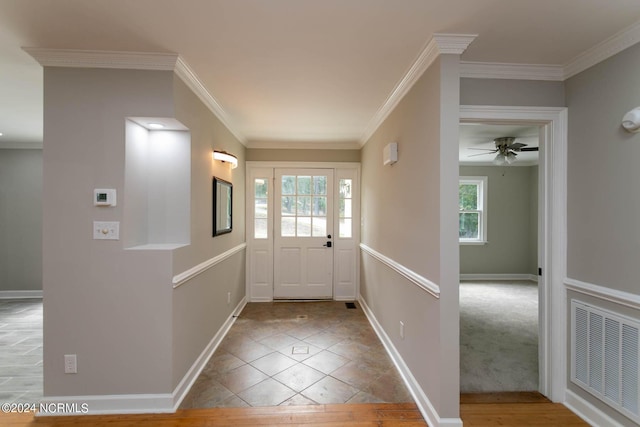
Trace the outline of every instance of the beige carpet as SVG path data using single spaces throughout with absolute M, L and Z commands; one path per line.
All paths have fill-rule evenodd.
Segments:
M 521 282 L 463 282 L 460 286 L 460 365 L 461 393 L 520 391 L 538 391 L 538 289 L 536 283 L 525 281 Z

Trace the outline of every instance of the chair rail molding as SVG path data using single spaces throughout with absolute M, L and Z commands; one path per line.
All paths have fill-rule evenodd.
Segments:
M 172 282 L 174 289 L 182 285 L 202 273 L 220 263 L 228 258 L 245 249 L 247 245 L 246 243 L 242 243 L 222 253 L 187 270 L 173 277 Z
M 426 278 L 388 257 L 367 246 L 366 244 L 360 243 L 360 247 L 363 251 L 384 264 L 401 275 L 403 276 L 417 286 L 426 291 L 436 298 L 440 298 L 440 289 L 438 285 Z

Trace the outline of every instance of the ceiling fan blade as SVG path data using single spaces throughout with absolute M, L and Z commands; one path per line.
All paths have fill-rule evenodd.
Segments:
M 528 147 L 526 148 L 522 148 L 518 151 L 524 152 L 531 151 L 539 151 L 539 147 Z
M 494 153 L 498 151 L 498 149 L 494 149 L 478 148 L 470 147 L 467 149 L 472 150 L 478 150 L 494 152 Z
M 510 145 L 508 145 L 508 148 L 512 149 L 517 151 L 522 149 L 522 148 L 527 146 L 527 144 L 519 143 L 513 143 Z
M 491 154 L 495 154 L 492 152 L 489 152 L 485 153 L 480 153 L 466 156 L 468 157 L 472 157 L 484 155 Z

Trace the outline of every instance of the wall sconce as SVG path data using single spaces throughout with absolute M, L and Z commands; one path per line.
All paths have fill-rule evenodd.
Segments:
M 636 107 L 624 115 L 622 120 L 622 124 L 623 128 L 629 132 L 636 132 L 640 131 L 640 107 Z
M 218 151 L 214 150 L 213 153 L 213 158 L 224 163 L 229 163 L 231 164 L 231 168 L 233 169 L 237 168 L 238 164 L 238 160 L 237 159 L 234 155 L 227 153 L 224 151 Z

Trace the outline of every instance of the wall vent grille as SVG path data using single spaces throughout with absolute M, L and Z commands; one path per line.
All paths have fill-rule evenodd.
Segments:
M 638 373 L 640 349 L 640 322 L 631 318 L 585 304 L 576 300 L 571 300 L 572 318 L 572 345 L 571 381 L 581 387 L 634 421 L 640 424 L 640 386 Z

